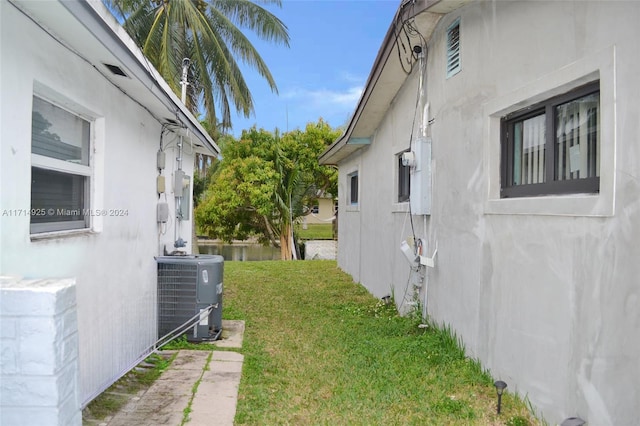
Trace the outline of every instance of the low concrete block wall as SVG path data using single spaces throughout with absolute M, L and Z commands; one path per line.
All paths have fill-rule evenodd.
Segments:
M 305 242 L 305 260 L 335 260 L 337 257 L 337 241 L 333 240 L 310 240 Z
M 75 280 L 67 279 L 45 280 L 24 280 L 0 277 L 0 424 L 16 426 L 39 425 L 81 425 L 82 421 L 79 399 L 78 331 L 77 324 Z

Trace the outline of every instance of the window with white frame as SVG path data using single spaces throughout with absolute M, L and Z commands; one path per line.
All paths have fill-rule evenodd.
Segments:
M 351 173 L 347 176 L 348 188 L 349 189 L 348 205 L 355 206 L 359 205 L 358 204 L 359 186 L 359 182 L 358 171 Z
M 31 179 L 31 223 L 30 230 L 32 234 L 85 228 L 89 226 L 87 210 L 89 206 L 89 181 L 91 173 L 90 160 L 90 145 L 91 123 L 85 119 L 34 95 L 32 112 Z
M 593 82 L 508 115 L 502 118 L 502 129 L 501 198 L 574 193 L 599 193 L 600 159 L 600 97 L 599 82 Z
M 404 202 L 408 202 L 410 198 L 410 166 L 403 164 L 402 153 L 397 155 L 396 165 L 397 163 L 397 202 L 400 203 Z
M 461 68 L 460 43 L 460 18 L 458 18 L 447 28 L 446 51 L 446 79 L 460 72 Z

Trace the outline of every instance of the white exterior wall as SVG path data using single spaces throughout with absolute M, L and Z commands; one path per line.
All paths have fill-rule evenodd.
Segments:
M 30 209 L 31 139 L 32 96 L 34 92 L 50 96 L 70 109 L 91 116 L 94 120 L 92 139 L 91 209 L 126 210 L 125 216 L 93 217 L 92 231 L 59 238 L 32 239 L 29 232 L 29 216 L 1 216 L 0 274 L 30 278 L 73 277 L 77 284 L 81 402 L 87 402 L 135 364 L 156 340 L 156 266 L 154 258 L 166 243 L 168 252 L 173 250 L 174 231 L 172 218 L 165 235 L 159 235 L 160 229 L 156 222 L 156 205 L 158 201 L 156 190 L 156 153 L 159 147 L 161 124 L 106 79 L 91 66 L 57 42 L 6 2 L 0 2 L 2 67 L 1 78 L 1 209 Z M 167 189 L 175 164 L 175 143 L 167 151 Z M 187 143 L 182 168 L 192 177 L 194 160 Z M 184 240 L 191 240 L 191 221 L 184 221 L 180 233 Z M 169 192 L 170 217 L 174 217 L 174 195 Z M 170 134 L 165 139 L 165 145 L 173 140 Z
M 61 426 L 82 424 L 78 387 L 78 341 L 75 284 L 72 280 L 34 280 L 26 281 L 4 278 L 0 278 L 0 380 L 2 387 L 0 394 L 0 424 L 6 425 Z
M 433 204 L 425 235 L 422 217 L 414 217 L 418 236 L 428 239 L 427 255 L 438 245 L 435 270 L 428 270 L 428 312 L 436 321 L 450 324 L 461 336 L 471 357 L 478 357 L 495 377 L 507 381 L 510 390 L 527 396 L 551 424 L 576 414 L 594 425 L 634 425 L 640 417 L 639 393 L 640 373 L 640 262 L 640 206 L 639 81 L 638 28 L 640 4 L 631 2 L 475 2 L 442 18 L 429 43 L 427 81 L 432 136 Z M 545 197 L 503 200 L 499 199 L 499 120 L 502 115 L 577 86 L 598 77 L 601 89 L 601 162 L 600 195 Z M 406 81 L 368 147 L 357 152 L 340 164 L 340 206 L 339 265 L 379 297 L 387 290 L 389 282 L 406 283 L 408 266 L 399 254 L 398 243 L 408 235 L 401 215 L 392 212 L 395 171 L 392 162 L 401 131 L 409 131 L 408 117 L 412 117 L 417 83 L 414 76 Z M 460 16 L 462 71 L 449 79 L 445 79 L 446 28 Z M 356 167 L 360 167 L 360 212 L 346 212 L 347 176 Z

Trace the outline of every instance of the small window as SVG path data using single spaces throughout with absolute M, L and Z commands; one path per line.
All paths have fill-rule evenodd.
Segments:
M 87 228 L 88 222 L 87 209 L 89 205 L 89 177 L 91 173 L 89 158 L 90 130 L 91 124 L 84 119 L 34 95 L 33 100 L 32 120 L 31 215 L 31 234 L 37 233 Z
M 446 74 L 447 79 L 460 72 L 461 68 L 460 45 L 460 17 L 447 28 L 447 43 Z
M 319 205 L 315 205 L 311 207 L 311 213 L 314 214 L 319 214 Z
M 596 82 L 576 89 L 502 118 L 502 156 L 507 161 L 502 161 L 502 197 L 515 197 L 575 193 L 599 193 L 600 143 L 600 126 L 599 83 Z
M 359 190 L 358 185 L 358 172 L 355 172 L 348 175 L 349 197 L 348 203 L 351 205 L 358 205 L 358 196 Z
M 397 201 L 398 203 L 405 202 L 409 201 L 410 197 L 410 166 L 404 164 L 402 158 L 402 153 L 397 156 L 398 186 L 398 192 Z

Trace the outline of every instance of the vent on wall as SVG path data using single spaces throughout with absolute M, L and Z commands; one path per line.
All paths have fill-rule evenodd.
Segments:
M 461 71 L 460 50 L 460 18 L 458 18 L 447 28 L 447 53 L 446 76 L 448 78 L 456 74 Z
M 128 76 L 119 66 L 111 64 L 103 63 L 104 66 L 112 73 L 119 76 L 128 77 Z

